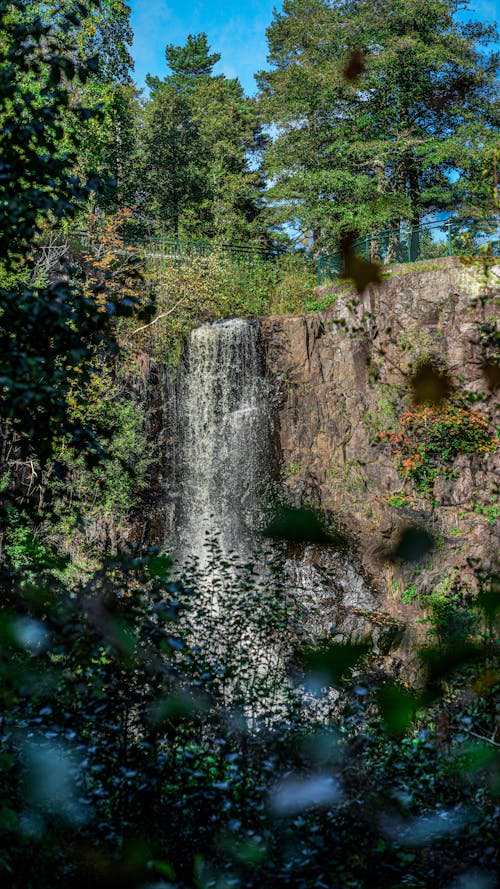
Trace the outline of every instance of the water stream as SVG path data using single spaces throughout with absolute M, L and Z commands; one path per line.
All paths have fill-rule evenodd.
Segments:
M 180 500 L 178 522 L 178 550 L 181 557 L 195 554 L 203 564 L 207 557 L 207 539 L 217 539 L 224 556 L 237 553 L 240 558 L 250 554 L 258 527 L 263 518 L 262 501 L 269 478 L 271 462 L 271 420 L 259 324 L 242 318 L 202 326 L 192 332 L 189 340 L 185 374 L 181 382 L 179 417 L 180 453 Z

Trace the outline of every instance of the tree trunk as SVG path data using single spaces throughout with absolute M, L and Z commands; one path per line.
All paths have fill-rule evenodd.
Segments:
M 419 189 L 419 179 L 418 172 L 415 167 L 414 161 L 410 166 L 409 173 L 409 192 L 411 204 L 411 216 L 410 223 L 411 227 L 409 239 L 409 261 L 413 262 L 419 259 L 421 251 L 420 246 L 420 212 L 418 203 Z
M 121 123 L 119 119 L 117 119 L 116 124 L 116 170 L 117 192 L 117 203 L 119 209 L 123 209 L 123 151 L 121 127 Z

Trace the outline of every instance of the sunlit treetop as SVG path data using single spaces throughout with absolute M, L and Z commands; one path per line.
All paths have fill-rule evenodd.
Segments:
M 189 34 L 185 46 L 179 46 L 168 44 L 165 51 L 166 61 L 173 74 L 191 78 L 208 77 L 212 75 L 213 69 L 222 56 L 218 53 L 210 53 L 210 47 L 205 33 L 195 34 Z

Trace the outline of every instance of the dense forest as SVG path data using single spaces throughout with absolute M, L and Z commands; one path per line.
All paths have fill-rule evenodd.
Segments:
M 215 72 L 221 57 L 205 33 L 188 34 L 182 46 L 165 41 L 166 78 L 150 74 L 145 89 L 134 84 L 130 8 L 121 0 L 0 0 L 0 837 L 0 884 L 15 889 L 90 887 L 226 889 L 230 887 L 494 889 L 498 868 L 498 477 L 500 114 L 498 32 L 492 22 L 465 21 L 463 0 L 285 0 L 267 28 L 268 69 L 256 72 L 256 95 L 247 97 L 239 80 Z

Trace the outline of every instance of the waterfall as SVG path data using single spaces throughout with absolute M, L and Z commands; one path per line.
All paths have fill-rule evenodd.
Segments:
M 207 538 L 217 539 L 224 556 L 235 553 L 241 558 L 250 554 L 257 529 L 262 520 L 262 499 L 269 476 L 271 457 L 271 419 L 269 415 L 269 402 L 259 324 L 251 320 L 237 319 L 203 325 L 192 332 L 189 339 L 184 373 L 180 384 L 179 413 L 180 463 L 179 467 L 178 550 L 182 557 L 196 555 L 203 564 L 207 556 Z
M 265 517 L 264 500 L 272 469 L 272 420 L 259 322 L 239 319 L 203 325 L 191 332 L 176 395 L 176 472 L 174 529 L 175 553 L 189 585 L 197 592 L 182 615 L 188 636 L 196 645 L 199 660 L 218 671 L 217 691 L 228 702 L 239 702 L 249 720 L 266 707 L 282 705 L 286 680 L 283 664 L 283 652 L 267 622 L 280 606 L 274 590 L 267 582 L 259 532 Z
M 229 701 L 241 701 L 247 716 L 266 710 L 284 713 L 289 696 L 295 694 L 286 669 L 290 655 L 300 640 L 310 642 L 326 634 L 343 639 L 365 634 L 368 625 L 362 613 L 375 608 L 375 597 L 347 554 L 328 546 L 303 546 L 264 542 L 258 534 L 266 519 L 265 496 L 279 463 L 273 446 L 272 390 L 266 376 L 265 353 L 258 321 L 239 319 L 204 325 L 191 331 L 179 377 L 168 392 L 172 465 L 167 506 L 174 553 L 187 586 L 195 592 L 183 617 L 190 638 L 195 641 L 200 662 L 226 665 L 218 685 Z

